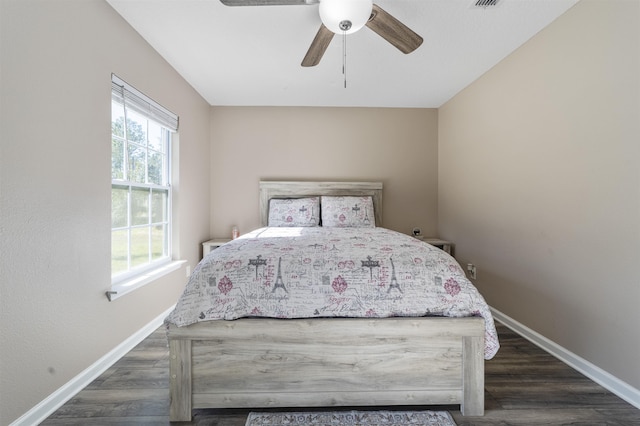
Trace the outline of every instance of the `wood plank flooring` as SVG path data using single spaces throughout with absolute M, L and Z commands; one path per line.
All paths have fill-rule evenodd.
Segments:
M 497 324 L 501 344 L 501 348 L 495 358 L 485 363 L 485 417 L 462 417 L 458 406 L 432 407 L 403 407 L 407 409 L 444 409 L 450 412 L 459 426 L 472 425 L 640 425 L 640 411 L 516 334 L 502 324 Z M 168 416 L 169 399 L 168 390 L 168 374 L 169 358 L 164 329 L 160 328 L 44 421 L 41 425 L 169 425 Z M 244 426 L 249 410 L 194 410 L 193 422 L 175 423 L 183 425 Z M 368 409 L 394 409 L 394 407 L 378 407 Z

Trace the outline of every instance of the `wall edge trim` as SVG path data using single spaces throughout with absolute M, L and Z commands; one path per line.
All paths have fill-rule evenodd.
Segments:
M 39 403 L 27 412 L 10 424 L 10 426 L 28 425 L 40 423 L 100 375 L 159 327 L 170 312 L 174 309 L 175 304 L 124 341 L 115 348 Z M 575 354 L 496 309 L 491 307 L 491 312 L 496 319 L 512 330 L 558 359 L 591 379 L 635 407 L 640 409 L 640 391 L 604 370 Z
M 589 378 L 605 388 L 630 404 L 640 409 L 640 390 L 635 388 L 622 380 L 554 342 L 512 318 L 492 307 L 490 308 L 494 318 L 524 338 Z
M 74 396 L 88 385 L 132 349 L 141 342 L 163 324 L 164 320 L 171 312 L 175 308 L 175 304 L 169 308 L 146 325 L 126 339 L 83 371 L 59 388 L 24 414 L 10 424 L 10 426 L 34 425 L 39 424 Z

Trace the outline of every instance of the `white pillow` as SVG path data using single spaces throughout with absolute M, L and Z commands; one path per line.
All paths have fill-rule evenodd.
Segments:
M 271 199 L 269 203 L 269 209 L 268 226 L 275 227 L 308 227 L 319 226 L 320 217 L 319 210 L 319 197 L 308 197 L 310 198 L 287 199 Z
M 322 227 L 375 227 L 375 220 L 372 196 L 322 196 L 321 202 L 322 210 Z

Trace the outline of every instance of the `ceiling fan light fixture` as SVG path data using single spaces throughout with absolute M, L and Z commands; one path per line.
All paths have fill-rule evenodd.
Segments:
M 373 0 L 320 0 L 319 11 L 322 22 L 328 29 L 337 34 L 351 34 L 362 28 L 370 18 L 372 10 Z

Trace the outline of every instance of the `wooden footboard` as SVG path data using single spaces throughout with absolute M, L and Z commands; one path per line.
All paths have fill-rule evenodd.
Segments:
M 170 347 L 170 421 L 189 421 L 194 408 L 357 406 L 460 404 L 463 415 L 484 415 L 484 320 L 480 318 L 429 318 L 342 319 L 337 318 L 287 320 L 269 319 L 247 319 L 203 322 L 186 327 L 171 326 L 168 332 Z

